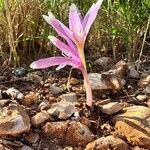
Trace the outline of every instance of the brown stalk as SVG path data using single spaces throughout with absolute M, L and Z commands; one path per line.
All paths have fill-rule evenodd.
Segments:
M 9 65 L 12 59 L 12 55 L 13 57 L 15 67 L 18 63 L 18 58 L 16 48 L 14 36 L 13 31 L 13 26 L 11 16 L 10 9 L 10 5 L 9 1 L 10 2 L 9 0 L 5 0 L 4 3 L 4 7 L 6 14 L 7 28 L 8 38 L 7 36 L 10 48 L 9 63 L 8 61 Z

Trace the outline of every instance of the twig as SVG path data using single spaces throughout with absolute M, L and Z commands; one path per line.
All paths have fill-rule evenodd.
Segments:
M 71 70 L 70 70 L 68 79 L 67 86 L 67 90 L 70 92 L 69 86 L 70 84 L 71 75 L 72 71 L 72 67 Z
M 139 70 L 140 66 L 139 68 L 140 65 L 140 62 L 142 55 L 145 42 L 147 34 L 149 28 L 150 22 L 150 14 L 149 16 L 146 29 L 143 40 L 142 45 L 140 52 L 137 66 L 137 70 Z

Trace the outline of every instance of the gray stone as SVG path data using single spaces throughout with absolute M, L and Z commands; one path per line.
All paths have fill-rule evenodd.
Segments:
M 24 67 L 18 67 L 17 69 L 16 67 L 13 71 L 13 74 L 18 77 L 22 77 L 26 75 L 27 73 L 27 69 Z
M 62 100 L 73 103 L 76 103 L 77 101 L 77 97 L 76 93 L 68 93 L 66 94 L 62 94 L 61 96 Z
M 8 89 L 7 88 L 6 92 L 8 95 L 19 100 L 23 99 L 24 95 L 18 90 L 13 87 Z
M 62 93 L 63 91 L 64 90 L 60 87 L 58 87 L 54 85 L 50 85 L 50 90 L 52 94 L 57 95 Z
M 18 104 L 9 104 L 9 106 L 5 107 L 3 107 L 0 111 L 0 136 L 4 135 L 8 135 L 15 136 L 22 133 L 27 132 L 30 130 L 30 121 L 29 117 L 23 108 Z
M 130 66 L 128 70 L 128 76 L 132 78 L 139 78 L 140 76 L 137 70 L 132 66 Z
M 58 117 L 60 119 L 67 119 L 68 118 L 76 112 L 75 106 L 71 103 L 66 101 L 63 101 L 63 100 L 55 104 L 49 109 L 47 111 L 51 116 Z
M 46 101 L 44 101 L 39 104 L 39 108 L 41 111 L 47 109 L 49 107 L 49 103 Z
M 108 57 L 101 57 L 94 62 L 96 65 L 99 65 L 105 69 L 110 69 L 111 67 L 112 62 L 112 58 Z
M 102 113 L 104 113 L 110 115 L 111 115 L 118 112 L 123 109 L 123 107 L 120 103 L 116 102 L 111 102 L 107 104 L 101 106 Z
M 30 147 L 25 145 L 19 150 L 35 150 Z
M 109 90 L 120 90 L 122 88 L 122 84 L 120 76 L 119 76 L 112 72 L 113 73 L 109 72 L 106 72 L 102 74 L 94 73 L 90 73 L 89 75 L 90 83 L 93 91 L 94 90 L 102 91 Z
M 150 85 L 148 86 L 146 86 L 145 91 L 147 94 L 150 94 Z

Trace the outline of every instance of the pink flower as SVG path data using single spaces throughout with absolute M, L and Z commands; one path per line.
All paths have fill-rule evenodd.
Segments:
M 57 70 L 69 65 L 80 70 L 82 70 L 81 71 L 83 75 L 87 98 L 87 104 L 88 106 L 92 106 L 92 101 L 93 101 L 92 97 L 92 93 L 90 84 L 86 69 L 85 57 L 84 52 L 84 47 L 86 39 L 87 36 L 91 26 L 93 23 L 99 10 L 103 0 L 98 0 L 97 3 L 94 3 L 86 14 L 84 18 L 81 15 L 77 7 L 73 4 L 70 6 L 69 19 L 69 28 L 67 27 L 54 17 L 54 15 L 50 12 L 49 11 L 48 16 L 43 15 L 44 19 L 53 27 L 60 37 L 64 38 L 66 42 L 63 42 L 57 38 L 53 36 L 49 36 L 50 41 L 62 52 L 62 56 L 53 57 L 41 59 L 34 62 L 30 65 L 31 68 L 36 69 L 40 69 L 47 68 L 53 66 L 58 65 Z

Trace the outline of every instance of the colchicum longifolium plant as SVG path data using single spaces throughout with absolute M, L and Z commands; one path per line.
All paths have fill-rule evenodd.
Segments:
M 97 2 L 92 5 L 84 17 L 81 14 L 75 4 L 70 5 L 69 18 L 69 28 L 67 27 L 63 24 L 57 19 L 55 17 L 50 11 L 47 16 L 43 15 L 43 17 L 46 21 L 46 22 L 52 26 L 57 33 L 59 37 L 63 38 L 66 41 L 64 42 L 57 38 L 53 36 L 48 37 L 52 43 L 54 45 L 62 52 L 62 56 L 58 56 L 40 59 L 34 62 L 30 65 L 31 68 L 36 69 L 42 69 L 47 68 L 53 66 L 57 66 L 58 64 L 57 70 L 61 69 L 67 65 L 69 65 L 80 70 L 82 72 L 84 79 L 84 84 L 86 91 L 86 93 L 87 105 L 91 107 L 92 105 L 93 98 L 92 97 L 92 92 L 91 87 L 88 76 L 86 66 L 84 51 L 84 49 L 86 38 L 90 29 L 90 28 L 95 20 L 103 0 L 98 0 Z

